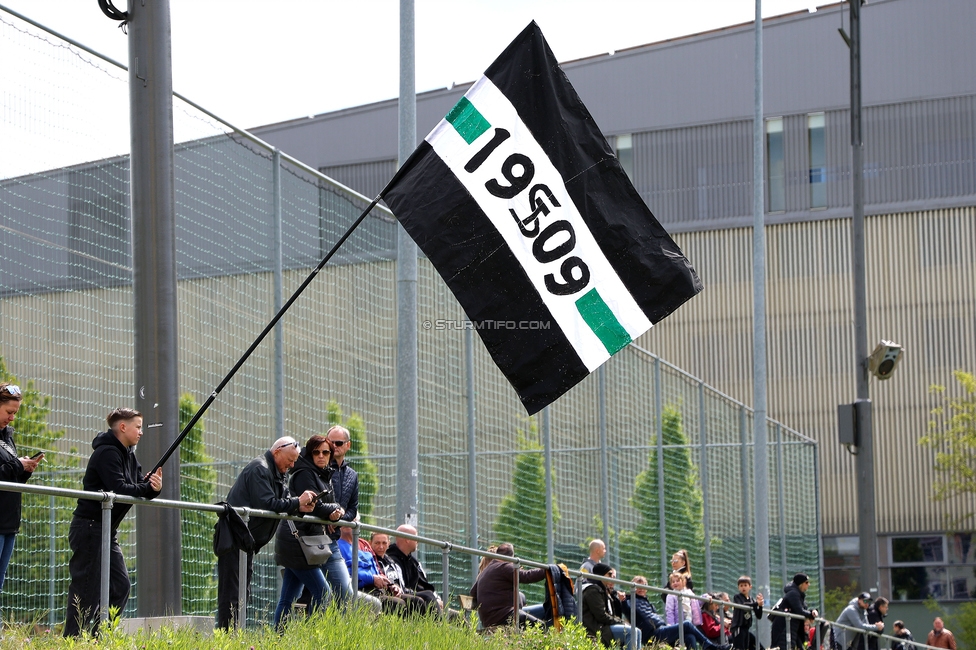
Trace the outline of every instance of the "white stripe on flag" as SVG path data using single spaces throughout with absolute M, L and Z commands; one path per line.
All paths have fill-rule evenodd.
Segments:
M 607 349 L 581 315 L 575 301 L 594 287 L 632 340 L 649 330 L 651 324 L 598 246 L 567 191 L 563 179 L 508 100 L 487 77 L 483 77 L 464 95 L 492 126 L 469 145 L 445 119 L 426 137 L 427 141 L 474 198 L 501 235 L 523 268 L 564 334 L 589 370 L 593 371 L 609 358 Z M 540 215 L 537 224 L 528 224 L 542 230 L 559 220 L 569 221 L 577 242 L 570 252 L 555 261 L 541 263 L 532 251 L 535 239 L 524 236 L 510 209 L 523 219 L 531 215 L 530 190 L 539 184 L 546 184 L 556 201 L 543 198 L 549 209 L 549 215 Z M 545 276 L 553 273 L 561 284 L 560 264 L 567 256 L 578 256 L 589 269 L 590 281 L 585 287 L 569 295 L 555 295 L 546 288 Z M 515 153 L 526 155 L 534 167 L 534 173 L 528 186 L 510 199 L 502 198 L 486 189 L 486 183 L 494 179 L 502 187 L 518 184 L 517 178 L 525 174 L 525 166 L 515 165 L 509 168 L 509 180 L 503 173 L 503 164 Z M 481 165 L 472 173 L 464 168 L 476 153 L 490 147 L 498 127 L 508 130 L 511 135 L 495 147 Z M 569 238 L 565 230 L 550 238 L 548 249 L 556 248 Z M 536 205 L 544 193 L 536 193 Z M 571 279 L 578 279 L 578 272 Z

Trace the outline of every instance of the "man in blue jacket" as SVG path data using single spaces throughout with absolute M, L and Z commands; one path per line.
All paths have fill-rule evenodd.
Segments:
M 83 490 L 92 492 L 103 491 L 134 497 L 152 499 L 159 495 L 162 487 L 162 468 L 145 477 L 133 450 L 142 436 L 142 415 L 136 410 L 118 407 L 107 416 L 109 430 L 97 435 L 92 443 L 93 448 L 83 480 Z M 63 633 L 65 637 L 78 636 L 83 628 L 97 632 L 101 581 L 101 504 L 99 500 L 79 499 L 69 530 L 68 541 L 73 554 L 69 564 L 71 580 L 68 592 L 66 618 Z M 122 611 L 127 602 L 131 585 L 123 556 L 117 540 L 117 528 L 131 507 L 127 504 L 116 503 L 112 509 L 111 523 L 110 572 L 109 605 Z

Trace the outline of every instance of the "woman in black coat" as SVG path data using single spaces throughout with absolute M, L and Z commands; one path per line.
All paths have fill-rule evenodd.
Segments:
M 321 606 L 327 587 L 326 579 L 321 566 L 313 566 L 308 564 L 297 539 L 286 521 L 282 521 L 278 527 L 275 543 L 275 562 L 284 568 L 281 594 L 273 618 L 274 627 L 279 630 L 285 615 L 305 587 L 310 594 L 310 610 Z M 327 439 L 318 435 L 312 435 L 290 472 L 289 490 L 291 494 L 301 494 L 310 489 L 319 495 L 311 515 L 324 520 L 337 521 L 344 511 L 334 500 L 331 483 L 332 470 L 329 466 L 334 448 Z M 317 523 L 294 522 L 297 533 L 302 536 L 329 535 L 334 541 L 338 536 L 338 531 Z M 335 555 L 339 555 L 334 547 Z

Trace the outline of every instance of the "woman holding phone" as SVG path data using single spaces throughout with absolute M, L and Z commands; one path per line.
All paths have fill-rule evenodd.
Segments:
M 23 397 L 21 389 L 16 385 L 2 381 L 0 385 L 0 481 L 26 483 L 42 458 L 44 453 L 39 453 L 32 457 L 18 457 L 13 437 L 14 430 L 11 426 L 21 405 Z M 0 491 L 0 590 L 1 590 L 12 554 L 16 535 L 19 531 L 21 520 L 21 493 L 17 492 Z
M 280 631 L 286 612 L 301 593 L 304 586 L 310 594 L 309 611 L 321 606 L 327 587 L 325 570 L 331 569 L 330 565 L 337 559 L 348 582 L 348 575 L 337 545 L 338 531 L 320 524 L 295 522 L 295 529 L 300 536 L 329 535 L 332 540 L 333 556 L 325 566 L 312 566 L 308 564 L 299 543 L 287 522 L 281 521 L 278 528 L 275 543 L 275 560 L 284 570 L 281 593 L 273 618 L 274 627 Z M 328 466 L 332 457 L 333 447 L 327 438 L 314 434 L 307 442 L 290 473 L 289 489 L 292 494 L 301 494 L 308 490 L 314 491 L 318 496 L 311 516 L 330 521 L 337 521 L 344 511 L 334 500 L 331 482 L 332 469 Z

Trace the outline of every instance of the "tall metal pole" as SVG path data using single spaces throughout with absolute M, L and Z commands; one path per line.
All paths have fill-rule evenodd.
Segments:
M 473 332 L 470 328 L 464 331 L 464 342 L 467 394 L 467 430 L 468 452 L 468 482 L 469 504 L 469 544 L 471 548 L 479 548 L 477 496 L 477 456 L 475 422 L 475 391 L 474 387 Z M 472 580 L 477 579 L 479 562 L 479 556 L 471 556 Z
M 159 457 L 179 435 L 178 404 L 179 399 L 173 123 L 170 13 L 168 0 L 145 2 L 129 1 L 128 12 L 130 116 L 131 156 L 130 160 L 133 273 L 135 401 L 144 418 L 144 435 L 138 447 L 143 460 Z M 137 507 L 137 531 L 138 609 L 141 616 L 177 615 L 181 613 L 181 539 L 179 510 Z M 178 454 L 165 470 L 162 498 L 179 500 L 180 472 Z
M 657 462 L 658 505 L 659 525 L 660 562 L 662 575 L 666 576 L 669 572 L 666 525 L 664 458 L 663 425 L 663 397 L 661 365 L 660 357 L 656 357 L 654 361 L 655 393 L 654 398 L 655 402 Z
M 418 514 L 418 485 L 419 469 L 417 323 L 417 247 L 403 228 L 398 225 L 397 246 L 397 294 L 398 316 L 397 339 L 397 492 L 396 521 L 416 526 Z M 399 132 L 398 160 L 401 165 L 416 148 L 415 44 L 414 0 L 400 0 L 400 53 Z
M 711 513 L 711 502 L 709 492 L 708 456 L 707 439 L 707 424 L 705 414 L 705 399 L 704 382 L 700 381 L 698 385 L 699 409 L 699 435 L 700 449 L 699 470 L 701 489 L 703 497 L 703 524 L 705 551 L 705 574 L 706 578 L 705 585 L 707 591 L 712 593 L 713 587 L 712 575 L 713 571 L 711 539 L 710 533 Z
M 275 147 L 273 154 L 273 247 L 272 255 L 273 271 L 273 291 L 274 313 L 278 312 L 283 305 L 283 239 L 281 177 L 281 151 Z M 275 326 L 273 358 L 274 366 L 274 434 L 269 437 L 273 440 L 284 435 L 284 347 L 283 324 L 280 320 Z
M 607 546 L 608 556 L 608 563 L 617 564 L 613 561 L 617 556 L 616 544 L 611 545 L 610 534 L 609 485 L 609 458 L 606 410 L 606 384 L 605 365 L 601 365 L 597 370 L 598 386 L 598 430 L 600 449 L 600 459 L 601 485 L 608 487 L 600 491 L 600 510 L 603 526 L 603 540 Z
M 862 0 L 851 0 L 850 5 L 850 82 L 851 104 L 852 184 L 852 202 L 853 208 L 852 231 L 855 343 L 855 365 L 857 400 L 868 402 L 869 396 L 867 321 L 863 178 L 863 143 L 861 125 L 861 68 L 860 45 L 860 16 Z M 865 409 L 856 409 L 857 416 L 858 452 L 856 458 L 860 568 L 860 588 L 878 596 L 878 564 L 875 507 L 873 440 L 871 410 L 869 401 Z
M 547 550 L 547 561 L 550 565 L 555 562 L 554 553 L 554 499 L 552 479 L 552 454 L 551 431 L 551 416 L 550 407 L 545 407 L 542 412 L 542 431 L 544 454 L 544 462 L 546 497 L 546 528 Z
M 763 106 L 763 42 L 761 0 L 756 0 L 755 7 L 754 114 L 753 151 L 753 265 L 754 301 L 753 331 L 754 468 L 756 575 L 756 588 L 771 602 L 775 601 L 770 595 L 768 474 L 767 407 L 766 297 L 764 210 L 764 141 L 765 137 Z M 770 641 L 767 627 L 759 624 L 756 637 L 768 648 Z

